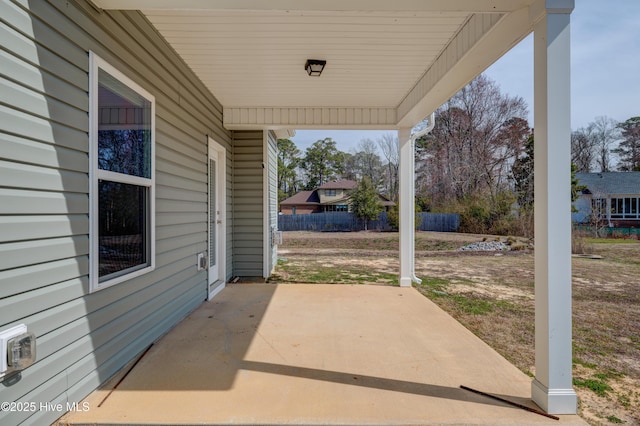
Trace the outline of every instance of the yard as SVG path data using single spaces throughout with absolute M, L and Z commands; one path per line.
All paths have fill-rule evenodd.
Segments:
M 574 368 L 574 384 L 580 398 L 579 413 L 591 424 L 640 424 L 640 243 L 635 240 L 588 240 L 589 253 L 600 255 L 603 259 L 573 258 Z M 499 240 L 507 242 L 507 238 L 467 234 L 418 232 L 416 236 L 416 272 L 423 282 L 417 289 L 440 306 L 524 372 L 534 375 L 534 257 L 525 240 L 512 238 L 508 241 L 516 250 L 505 252 L 480 252 L 456 251 L 460 247 L 473 242 Z M 397 285 L 398 257 L 398 234 L 372 232 L 338 233 L 284 232 L 283 244 L 279 248 L 279 263 L 270 282 Z

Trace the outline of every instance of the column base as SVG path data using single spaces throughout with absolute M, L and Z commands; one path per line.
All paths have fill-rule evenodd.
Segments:
M 559 415 L 566 414 L 572 415 L 577 413 L 577 395 L 572 388 L 566 389 L 550 389 L 545 386 L 536 379 L 532 383 L 532 400 L 544 411 L 549 414 L 555 414 Z
M 412 287 L 412 285 L 413 281 L 412 281 L 411 277 L 401 277 L 399 281 L 399 282 L 400 287 Z

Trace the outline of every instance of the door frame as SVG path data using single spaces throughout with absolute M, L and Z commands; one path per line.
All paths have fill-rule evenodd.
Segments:
M 216 176 L 216 203 L 220 212 L 218 220 L 222 221 L 216 233 L 217 239 L 217 254 L 218 276 L 216 280 L 212 281 L 210 274 L 211 269 L 209 264 L 207 270 L 207 290 L 208 300 L 210 300 L 224 288 L 226 283 L 226 238 L 227 222 L 226 218 L 227 214 L 226 191 L 226 149 L 219 143 L 209 136 L 207 137 L 208 147 L 208 159 L 207 164 L 208 176 L 210 172 L 210 161 L 214 155 L 217 159 Z M 211 247 L 211 228 L 212 216 L 216 214 L 212 210 L 210 182 L 210 178 L 208 177 L 207 184 L 208 203 L 207 240 L 207 248 Z M 221 283 L 212 289 L 212 285 L 219 281 Z M 207 251 L 207 260 L 209 260 L 209 254 Z

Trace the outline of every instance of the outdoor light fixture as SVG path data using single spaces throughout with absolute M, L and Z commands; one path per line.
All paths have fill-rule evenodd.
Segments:
M 308 59 L 305 64 L 305 68 L 309 76 L 320 76 L 326 64 L 326 60 L 322 60 Z

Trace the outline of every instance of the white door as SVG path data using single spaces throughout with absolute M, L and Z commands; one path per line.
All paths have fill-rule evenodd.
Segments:
M 226 186 L 226 150 L 220 145 L 210 138 L 209 139 L 209 215 L 208 232 L 209 236 L 208 253 L 208 292 L 210 300 L 216 294 L 224 288 L 225 278 L 226 248 L 226 226 L 225 222 L 226 206 L 225 202 L 226 198 L 225 190 Z

